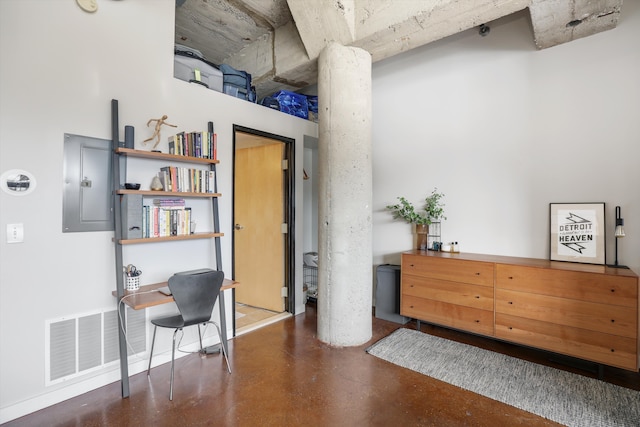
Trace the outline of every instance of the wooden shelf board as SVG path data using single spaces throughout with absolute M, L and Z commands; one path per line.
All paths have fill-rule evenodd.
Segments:
M 141 194 L 144 196 L 173 197 L 178 198 L 208 198 L 221 197 L 221 193 L 210 193 L 188 192 L 155 191 L 153 190 L 134 190 L 120 189 L 115 192 L 122 195 L 127 194 Z
M 216 237 L 220 237 L 224 236 L 224 233 L 206 232 L 200 233 L 195 233 L 187 235 L 181 235 L 161 237 L 146 238 L 132 239 L 123 239 L 118 242 L 123 245 L 145 243 L 151 243 L 171 241 L 189 240 L 198 239 L 202 239 Z
M 215 159 L 202 158 L 164 153 L 147 151 L 118 147 L 114 150 L 119 154 L 131 157 L 166 160 L 181 162 L 191 163 L 214 164 L 219 163 L 219 160 Z

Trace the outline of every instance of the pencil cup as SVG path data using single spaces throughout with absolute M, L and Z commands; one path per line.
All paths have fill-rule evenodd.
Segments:
M 134 291 L 139 290 L 140 286 L 140 276 L 125 276 L 126 281 L 125 285 L 125 289 L 128 291 Z

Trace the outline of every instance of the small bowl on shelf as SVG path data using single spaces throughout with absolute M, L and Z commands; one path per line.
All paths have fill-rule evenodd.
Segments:
M 125 189 L 132 190 L 139 190 L 141 185 L 140 183 L 125 183 Z

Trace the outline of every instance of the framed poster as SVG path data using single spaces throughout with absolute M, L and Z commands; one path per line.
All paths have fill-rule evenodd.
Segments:
M 605 203 L 550 203 L 550 261 L 564 261 L 595 264 L 605 264 Z

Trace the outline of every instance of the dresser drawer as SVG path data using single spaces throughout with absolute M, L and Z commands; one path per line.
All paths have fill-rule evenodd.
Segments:
M 548 296 L 501 289 L 497 289 L 495 294 L 496 302 L 496 313 L 511 315 L 534 320 L 538 320 L 578 328 L 591 330 L 623 337 L 636 338 L 638 333 L 637 328 L 638 319 L 636 310 L 632 308 Z
M 493 301 L 493 289 L 490 287 L 454 282 L 408 275 L 402 275 L 402 294 L 469 307 L 485 310 L 493 310 L 494 306 Z
M 494 264 L 485 262 L 433 257 L 408 254 L 402 254 L 402 273 L 405 274 L 436 279 L 452 281 L 493 287 L 494 268 Z
M 403 295 L 401 304 L 400 313 L 404 316 L 422 320 L 440 325 L 491 336 L 493 333 L 493 311 L 481 310 L 444 302 L 415 297 L 410 295 Z
M 519 317 L 505 314 L 496 313 L 495 337 L 501 339 L 567 355 L 622 368 L 637 371 L 638 367 L 637 348 L 637 339 L 615 336 L 603 333 Z
M 417 297 L 410 295 L 402 295 L 401 304 L 401 315 L 440 325 L 482 334 L 492 336 L 494 331 L 493 322 L 493 311 L 483 310 Z
M 636 309 L 638 304 L 638 278 L 630 277 L 609 275 L 594 273 L 518 266 L 501 264 L 496 265 L 496 288 L 513 290 L 538 294 L 628 307 Z

